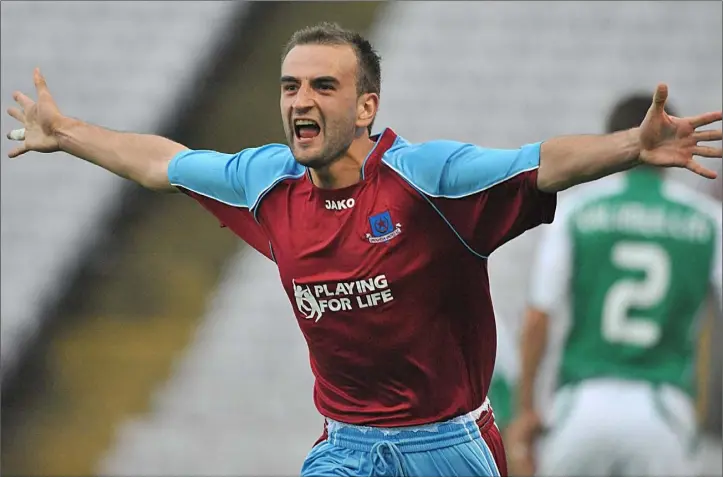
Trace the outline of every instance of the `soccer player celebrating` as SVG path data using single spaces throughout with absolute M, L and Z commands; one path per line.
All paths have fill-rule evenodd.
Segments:
M 691 452 L 696 431 L 694 398 L 695 324 L 710 291 L 715 292 L 721 306 L 721 203 L 685 186 L 662 178 L 660 169 L 643 166 L 578 189 L 560 203 L 555 223 L 546 227 L 532 273 L 530 303 L 523 326 L 521 350 L 522 370 L 518 416 L 508 432 L 511 467 L 516 475 L 537 474 L 547 476 L 640 476 L 693 475 Z M 568 306 L 572 315 L 563 345 L 559 384 L 551 413 L 538 416 L 534 406 L 535 384 L 539 361 L 546 346 L 548 322 Z M 621 100 L 613 109 L 606 128 L 611 132 L 628 129 L 651 119 L 647 97 L 633 96 Z M 537 440 L 542 427 L 548 432 Z
M 280 110 L 288 145 L 269 144 L 230 154 L 190 149 L 159 136 L 114 132 L 62 115 L 38 69 L 34 72 L 37 102 L 19 92 L 13 95 L 21 107 L 8 112 L 25 127 L 12 135 L 23 143 L 9 153 L 12 158 L 29 151 L 64 151 L 154 190 L 180 190 L 192 197 L 247 243 L 276 263 L 299 326 L 309 346 L 316 408 L 327 419 L 323 437 L 310 452 L 301 469 L 302 476 L 361 475 L 451 476 L 504 474 L 505 461 L 486 398 L 496 352 L 495 320 L 489 292 L 486 259 L 496 248 L 529 229 L 553 220 L 557 191 L 644 163 L 656 166 L 684 167 L 709 178 L 716 175 L 698 164 L 692 156 L 721 157 L 721 150 L 697 144 L 721 138 L 721 131 L 696 131 L 700 127 L 721 119 L 720 111 L 689 118 L 673 118 L 663 112 L 667 88 L 659 85 L 643 125 L 617 134 L 561 137 L 511 150 L 490 149 L 443 139 L 412 145 L 390 129 L 370 137 L 380 98 L 380 58 L 364 37 L 327 23 L 295 32 L 288 44 L 281 66 Z

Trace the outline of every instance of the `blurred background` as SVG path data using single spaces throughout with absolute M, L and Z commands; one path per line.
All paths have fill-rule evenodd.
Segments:
M 6 159 L 11 144 L 3 138 L 1 152 L 2 470 L 3 475 L 298 475 L 302 460 L 322 430 L 323 421 L 314 408 L 308 354 L 272 263 L 245 246 L 193 201 L 181 195 L 156 195 L 64 154 Z M 367 33 L 383 57 L 382 101 L 376 131 L 388 126 L 411 141 L 447 138 L 493 147 L 515 147 L 561 134 L 602 132 L 606 113 L 622 94 L 653 91 L 657 82 L 667 82 L 674 105 L 683 116 L 721 108 L 723 56 L 721 2 L 131 2 L 1 2 L 1 94 L 3 135 L 16 125 L 5 113 L 16 88 L 32 94 L 32 68 L 40 66 L 63 113 L 117 130 L 159 133 L 190 146 L 231 152 L 283 138 L 278 109 L 278 81 L 281 47 L 295 29 L 326 19 Z M 704 435 L 698 475 L 721 475 L 721 318 L 712 313 L 700 336 L 698 412 Z M 539 229 L 501 248 L 489 261 L 497 316 L 514 338 L 519 328 L 527 287 L 527 274 Z M 672 177 L 721 198 L 721 184 L 671 170 Z M 540 387 L 551 390 L 554 379 L 554 346 Z

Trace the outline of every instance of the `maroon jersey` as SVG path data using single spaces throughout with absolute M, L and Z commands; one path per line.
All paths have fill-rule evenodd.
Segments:
M 376 138 L 376 145 L 363 164 L 362 179 L 353 186 L 332 190 L 315 187 L 306 169 L 296 162 L 288 147 L 277 143 L 229 155 L 210 151 L 186 151 L 178 154 L 169 165 L 170 182 L 197 200 L 243 240 L 278 264 L 281 280 L 310 351 L 311 368 L 315 377 L 314 402 L 322 415 L 349 424 L 391 427 L 417 425 L 446 420 L 480 408 L 486 396 L 496 357 L 496 328 L 488 281 L 486 257 L 500 245 L 536 225 L 553 221 L 556 196 L 538 191 L 536 181 L 541 144 L 531 144 L 515 150 L 488 149 L 452 141 L 434 141 L 412 145 L 388 129 Z

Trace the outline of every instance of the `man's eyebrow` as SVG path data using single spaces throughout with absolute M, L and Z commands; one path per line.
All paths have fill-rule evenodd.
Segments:
M 323 76 L 321 77 L 313 78 L 312 83 L 328 83 L 339 84 L 339 80 L 336 78 L 332 76 Z
M 339 84 L 339 80 L 332 76 L 323 76 L 312 79 L 311 82 L 316 84 L 321 83 L 328 83 Z M 285 76 L 280 77 L 280 83 L 298 83 L 300 82 L 298 78 L 291 76 Z

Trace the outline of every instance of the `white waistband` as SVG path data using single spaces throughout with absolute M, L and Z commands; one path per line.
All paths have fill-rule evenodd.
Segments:
M 427 431 L 436 432 L 440 424 L 458 424 L 463 425 L 470 422 L 475 422 L 480 418 L 482 414 L 490 409 L 490 400 L 486 398 L 483 404 L 478 408 L 466 414 L 454 418 L 447 421 L 414 426 L 396 427 L 383 428 L 379 427 L 363 426 L 343 423 L 326 417 L 327 431 L 329 434 L 333 433 L 344 428 L 353 428 L 361 432 L 365 432 L 373 430 L 380 431 L 386 434 L 392 434 L 403 431 L 407 432 L 412 431 Z

